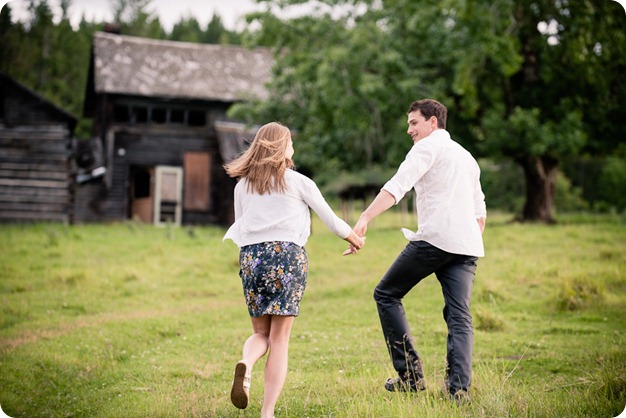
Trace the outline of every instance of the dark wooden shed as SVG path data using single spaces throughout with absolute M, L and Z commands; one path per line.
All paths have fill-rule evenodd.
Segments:
M 227 177 L 221 165 L 242 147 L 242 138 L 246 133 L 245 127 L 228 120 L 226 113 L 233 103 L 267 96 L 265 85 L 269 80 L 273 59 L 270 50 L 263 48 L 251 49 L 235 46 L 198 44 L 148 39 L 97 32 L 94 36 L 84 111 L 86 116 L 93 118 L 94 137 L 90 143 L 78 144 L 79 183 L 76 189 L 75 220 L 79 222 L 134 219 L 157 224 L 170 223 L 178 224 L 231 223 L 233 218 L 232 198 L 235 181 Z
M 72 179 L 71 172 L 71 140 L 77 119 L 4 73 L 0 73 L 0 222 L 45 221 L 56 221 L 71 222 Z

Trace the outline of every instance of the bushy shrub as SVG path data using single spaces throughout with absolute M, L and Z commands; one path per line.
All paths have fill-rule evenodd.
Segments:
M 602 301 L 605 299 L 605 291 L 604 286 L 600 283 L 594 282 L 591 278 L 568 280 L 563 282 L 557 301 L 558 308 L 561 310 L 575 311 L 583 309 L 589 306 Z
M 598 183 L 598 199 L 619 211 L 626 209 L 626 158 L 614 156 L 606 158 L 604 162 Z
M 522 168 L 513 162 L 505 160 L 497 162 L 485 159 L 478 161 L 481 168 L 481 182 L 488 207 L 515 213 L 521 212 L 525 199 L 525 178 Z M 589 204 L 583 197 L 582 188 L 573 186 L 568 177 L 560 171 L 557 177 L 556 190 L 554 201 L 555 209 L 561 212 L 571 212 L 589 209 Z
M 561 212 L 573 212 L 588 209 L 589 205 L 582 196 L 582 188 L 573 186 L 571 181 L 560 171 L 557 176 L 556 189 L 554 201 L 555 209 Z
M 605 157 L 582 157 L 563 162 L 562 168 L 566 176 L 571 179 L 574 186 L 581 189 L 583 198 L 589 203 L 591 209 L 596 212 L 622 211 L 626 210 L 626 145 L 623 151 L 616 152 L 613 156 Z
M 516 213 L 520 212 L 523 206 L 525 197 L 525 188 L 523 169 L 511 161 L 505 160 L 496 162 L 491 160 L 482 159 L 478 161 L 481 168 L 481 183 L 488 209 L 497 209 L 508 212 Z

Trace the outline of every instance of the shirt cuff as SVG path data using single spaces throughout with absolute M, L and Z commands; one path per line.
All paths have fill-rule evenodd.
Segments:
M 395 202 L 394 204 L 397 205 L 403 197 L 404 195 L 400 189 L 389 182 L 383 186 L 381 190 L 384 190 L 391 194 L 394 198 Z

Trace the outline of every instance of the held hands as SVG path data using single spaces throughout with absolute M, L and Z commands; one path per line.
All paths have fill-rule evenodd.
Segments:
M 361 217 L 357 222 L 353 230 L 348 238 L 345 239 L 350 243 L 349 248 L 345 250 L 342 254 L 344 256 L 352 254 L 357 254 L 359 249 L 361 249 L 365 244 L 365 234 L 367 230 L 367 222 Z
M 361 237 L 357 235 L 352 231 L 349 237 L 346 239 L 350 244 L 349 248 L 345 250 L 342 254 L 344 256 L 358 253 L 358 250 L 364 247 L 366 237 Z

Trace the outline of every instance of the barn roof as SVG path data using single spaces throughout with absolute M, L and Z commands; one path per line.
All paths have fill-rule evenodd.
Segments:
M 264 84 L 269 81 L 273 62 L 271 51 L 266 48 L 251 49 L 238 46 L 203 44 L 157 40 L 100 32 L 94 33 L 90 78 L 90 84 L 95 93 L 134 95 L 154 97 L 233 102 L 248 99 L 252 96 L 262 99 L 268 95 Z
M 22 84 L 12 77 L 5 73 L 0 72 L 0 100 L 5 101 L 5 95 L 11 95 L 11 101 L 6 101 L 2 106 L 11 107 L 11 111 L 0 112 L 6 114 L 0 115 L 0 119 L 4 119 L 4 123 L 11 125 L 27 124 L 29 125 L 46 124 L 52 121 L 58 121 L 66 123 L 69 129 L 72 134 L 77 123 L 77 118 L 73 115 L 55 104 L 38 93 Z M 26 100 L 15 97 L 18 94 Z

